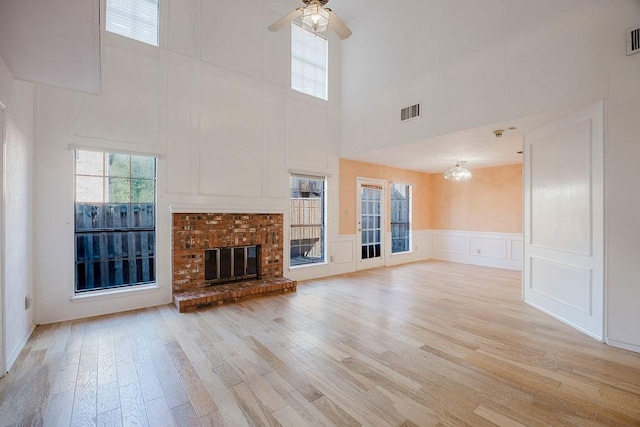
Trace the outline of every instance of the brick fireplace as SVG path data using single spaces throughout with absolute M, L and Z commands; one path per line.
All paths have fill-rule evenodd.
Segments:
M 283 278 L 283 214 L 237 214 L 215 213 L 173 213 L 172 244 L 173 302 L 181 312 L 207 305 L 233 301 L 253 296 L 291 291 L 296 291 L 296 282 Z M 258 258 L 259 272 L 256 278 L 232 283 L 213 283 L 209 280 L 205 280 L 205 262 L 212 250 L 225 251 L 229 248 L 247 247 L 258 246 Z

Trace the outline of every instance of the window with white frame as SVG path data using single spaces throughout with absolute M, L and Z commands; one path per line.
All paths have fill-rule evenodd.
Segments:
M 393 183 L 391 186 L 391 226 L 392 248 L 392 253 L 409 252 L 411 248 L 411 197 L 412 189 L 411 185 L 399 184 Z
M 159 0 L 106 0 L 106 30 L 129 38 L 155 46 L 159 46 L 158 37 L 158 14 L 158 4 Z
M 74 157 L 75 199 L 75 292 L 82 292 L 151 283 L 155 281 L 155 241 L 156 159 L 152 157 L 113 153 L 75 150 Z
M 292 22 L 291 33 L 291 54 L 292 58 L 291 73 L 291 87 L 295 90 L 324 100 L 328 100 L 328 40 L 321 36 L 306 30 L 302 28 L 299 24 Z
M 290 266 L 298 266 L 325 262 L 325 239 L 326 221 L 325 208 L 326 178 L 317 176 L 292 175 L 291 180 L 290 249 Z

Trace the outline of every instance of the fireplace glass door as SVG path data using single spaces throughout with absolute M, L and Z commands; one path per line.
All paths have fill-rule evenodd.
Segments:
M 255 278 L 259 277 L 259 246 L 241 246 L 243 247 L 221 248 L 216 248 L 205 251 L 205 283 L 210 285 L 214 284 Z

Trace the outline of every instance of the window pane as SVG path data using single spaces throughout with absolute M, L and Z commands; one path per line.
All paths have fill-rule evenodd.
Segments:
M 136 204 L 132 205 L 133 213 L 133 222 L 131 226 L 134 228 L 153 228 L 155 224 L 155 204 L 152 203 L 148 204 Z
M 103 228 L 104 226 L 104 214 L 102 204 L 84 204 L 78 203 L 75 207 L 75 224 L 76 230 L 89 230 Z
M 132 172 L 132 178 L 140 178 L 155 179 L 155 159 L 150 157 L 135 156 L 131 156 Z
M 131 192 L 132 190 L 131 198 L 132 203 L 153 203 L 155 200 L 155 181 L 148 179 L 131 179 Z
M 76 200 L 91 198 L 97 202 L 76 202 L 75 208 L 76 254 L 76 292 L 147 283 L 155 281 L 155 159 L 150 157 L 135 156 L 136 174 L 141 175 L 148 174 L 151 178 L 129 178 L 132 170 L 132 156 L 120 154 L 106 153 L 101 154 L 107 161 L 107 169 L 98 167 L 93 171 L 88 167 L 90 158 L 98 158 L 94 156 L 84 156 L 85 152 L 75 151 L 76 164 L 74 170 L 99 174 L 103 176 L 76 175 Z M 132 196 L 139 200 L 146 199 L 149 203 L 131 203 Z M 113 203 L 104 203 L 105 181 L 108 201 Z
M 76 151 L 75 166 L 75 173 L 78 175 L 87 175 L 102 176 L 104 173 L 104 153 L 87 151 Z
M 107 163 L 108 171 L 107 175 L 111 177 L 122 177 L 127 178 L 131 177 L 131 156 L 122 154 L 109 154 Z
M 106 15 L 106 30 L 130 38 L 152 45 L 158 46 L 158 0 L 107 0 Z
M 392 242 L 392 253 L 403 252 L 410 251 L 410 232 L 411 228 L 410 223 L 411 199 L 411 185 L 393 184 L 391 187 L 391 220 Z
M 291 36 L 292 42 L 292 78 L 291 85 L 292 89 L 296 90 L 321 99 L 327 100 L 328 86 L 327 67 L 328 59 L 328 41 L 323 37 L 308 31 L 302 28 L 296 23 L 292 23 L 292 32 Z
M 131 180 L 124 178 L 113 178 L 109 177 L 108 180 L 109 184 L 108 188 L 109 196 L 108 201 L 112 203 L 126 203 L 130 202 L 131 198 Z
M 87 176 L 82 176 L 76 175 L 75 182 L 75 201 L 79 203 L 102 203 L 104 200 L 104 181 L 103 177 Z
M 294 176 L 291 179 L 291 204 L 290 257 L 290 266 L 325 262 L 325 226 L 324 222 L 325 190 L 325 179 L 321 177 Z
M 101 239 L 102 234 L 85 234 L 76 235 L 76 249 L 77 253 L 76 258 L 78 261 L 99 260 L 101 257 Z
M 130 205 L 126 204 L 109 204 L 105 206 L 105 228 L 117 228 L 121 229 L 130 227 L 129 219 L 130 217 Z

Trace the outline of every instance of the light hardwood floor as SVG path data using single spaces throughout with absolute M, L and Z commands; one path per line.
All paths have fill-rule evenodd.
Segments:
M 180 315 L 171 305 L 38 327 L 9 375 L 0 381 L 0 425 L 230 425 L 335 425 L 339 426 L 520 425 L 640 425 L 640 355 L 603 345 L 520 302 L 520 274 L 516 272 L 432 261 L 300 283 L 297 293 L 245 301 Z

